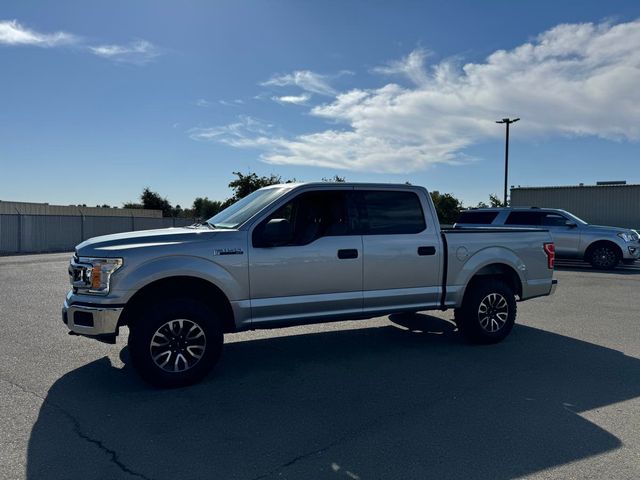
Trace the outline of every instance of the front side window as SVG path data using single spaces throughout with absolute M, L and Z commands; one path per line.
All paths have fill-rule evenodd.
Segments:
M 362 191 L 357 193 L 357 200 L 360 219 L 359 224 L 360 233 L 364 235 L 407 234 L 416 234 L 426 229 L 424 214 L 419 197 L 414 192 L 398 191 Z
M 349 235 L 353 234 L 353 229 L 350 224 L 348 210 L 348 191 L 318 191 L 300 194 L 263 220 L 253 231 L 253 243 L 254 247 L 300 246 L 309 244 L 321 237 L 328 236 Z
M 555 213 L 546 213 L 543 218 L 542 222 L 543 226 L 556 227 L 568 227 L 567 222 L 567 218 L 559 214 Z

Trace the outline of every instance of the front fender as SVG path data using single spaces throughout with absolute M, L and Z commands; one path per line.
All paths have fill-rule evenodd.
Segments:
M 248 281 L 246 281 L 247 271 L 246 261 L 223 266 L 205 258 L 195 256 L 179 255 L 173 255 L 150 260 L 122 271 L 123 276 L 117 279 L 117 289 L 127 301 L 139 290 L 149 284 L 162 279 L 179 276 L 188 276 L 205 280 L 213 284 L 221 290 L 230 301 L 248 298 Z

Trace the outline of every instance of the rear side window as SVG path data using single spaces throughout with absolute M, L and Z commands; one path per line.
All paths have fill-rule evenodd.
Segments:
M 542 218 L 543 214 L 541 212 L 523 211 L 516 211 L 510 213 L 504 224 L 511 225 L 540 226 L 541 226 L 542 222 Z
M 422 232 L 426 227 L 424 215 L 419 197 L 413 192 L 379 191 L 365 191 L 357 193 L 360 218 L 360 231 L 365 235 L 398 234 L 410 234 Z
M 491 224 L 498 214 L 498 211 L 466 211 L 462 212 L 456 223 L 471 224 Z

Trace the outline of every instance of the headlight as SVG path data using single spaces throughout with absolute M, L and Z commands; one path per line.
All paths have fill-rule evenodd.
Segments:
M 123 262 L 122 258 L 108 258 L 74 257 L 71 261 L 69 271 L 71 283 L 74 289 L 79 293 L 100 294 L 105 295 L 109 293 L 110 281 L 112 275 L 122 266 Z
M 617 236 L 624 240 L 626 242 L 630 242 L 635 241 L 639 238 L 633 233 L 635 232 L 622 232 L 617 234 Z

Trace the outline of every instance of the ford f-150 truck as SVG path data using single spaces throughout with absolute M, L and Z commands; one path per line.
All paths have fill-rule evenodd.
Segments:
M 319 183 L 274 185 L 257 190 L 203 223 L 187 227 L 113 234 L 90 239 L 78 245 L 68 268 L 72 287 L 64 303 L 62 317 L 71 333 L 114 343 L 121 326 L 128 326 L 130 359 L 144 380 L 159 386 L 172 387 L 193 383 L 203 378 L 217 361 L 222 351 L 224 333 L 376 316 L 433 309 L 455 309 L 455 321 L 462 334 L 473 343 L 496 343 L 509 335 L 516 317 L 516 302 L 553 293 L 554 246 L 548 232 L 542 229 L 471 229 L 441 230 L 428 190 L 417 186 L 377 184 Z

